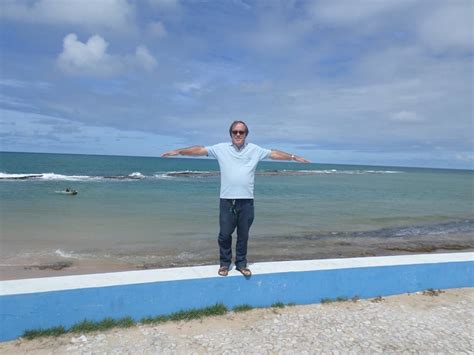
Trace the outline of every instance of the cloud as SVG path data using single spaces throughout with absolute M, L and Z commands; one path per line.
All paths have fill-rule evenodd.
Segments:
M 37 107 L 29 102 L 20 98 L 9 96 L 2 93 L 0 93 L 0 105 L 4 107 L 22 109 L 37 109 Z
M 2 11 L 0 11 L 0 16 L 8 19 L 30 23 L 76 25 L 95 28 L 106 28 L 124 31 L 130 27 L 135 14 L 134 8 L 130 3 L 125 0 L 74 0 L 60 1 L 56 0 L 16 1 L 8 1 L 2 1 Z
M 181 11 L 182 9 L 181 5 L 180 0 L 148 0 L 148 1 L 154 8 L 158 9 L 163 12 L 170 11 L 172 12 Z
M 474 162 L 474 153 L 470 152 L 466 153 L 457 153 L 455 156 L 456 159 L 460 161 L 473 162 Z
M 79 42 L 76 34 L 72 33 L 63 38 L 63 51 L 59 56 L 57 61 L 60 68 L 63 72 L 70 74 L 81 74 L 103 76 L 110 76 L 116 74 L 122 70 L 122 64 L 119 59 L 106 53 L 108 44 L 103 38 L 97 35 L 92 36 L 86 43 Z
M 356 1 L 350 0 L 340 0 L 336 1 L 328 1 L 310 2 L 310 12 L 318 22 L 338 26 L 342 26 L 359 24 L 363 21 L 370 19 L 375 19 L 385 13 L 407 5 L 413 2 L 413 0 L 386 0 L 382 1 L 366 0 L 360 0 Z
M 365 0 L 354 1 L 350 0 L 341 0 L 337 1 L 330 1 L 310 2 L 309 12 L 316 23 L 335 28 L 345 28 L 350 27 L 357 32 L 364 28 L 369 29 L 369 33 L 374 34 L 374 26 L 383 27 L 389 30 L 396 28 L 398 32 L 410 33 L 414 31 L 419 41 L 432 50 L 439 52 L 445 52 L 450 50 L 469 51 L 474 50 L 474 4 L 471 0 L 441 1 L 435 0 L 431 1 L 428 7 L 423 1 L 407 0 L 387 0 L 383 1 Z
M 162 22 L 156 21 L 158 22 L 152 22 L 148 24 L 147 29 L 148 33 L 152 36 L 158 38 L 163 38 L 167 36 L 167 32 Z
M 232 31 L 228 35 L 233 37 L 252 49 L 254 51 L 265 54 L 269 51 L 273 51 L 278 52 L 292 47 L 295 48 L 314 28 L 314 24 L 308 16 L 301 14 L 294 2 L 278 2 L 258 2 L 252 5 L 250 8 L 243 11 L 241 16 L 255 16 L 255 21 L 250 23 L 244 21 L 234 28 L 226 23 L 223 23 L 222 31 Z
M 63 38 L 63 52 L 58 56 L 57 63 L 60 69 L 67 74 L 106 77 L 114 76 L 133 66 L 139 67 L 149 71 L 153 69 L 156 65 L 156 61 L 145 46 L 138 46 L 134 55 L 126 57 L 108 54 L 107 51 L 109 45 L 101 36 L 97 35 L 91 36 L 85 44 L 79 41 L 76 34 L 72 33 Z
M 143 68 L 147 71 L 151 71 L 156 67 L 157 63 L 154 57 L 151 55 L 146 47 L 142 45 L 141 45 L 136 48 L 135 58 L 131 58 L 132 63 L 133 62 L 135 61 L 139 66 Z
M 176 83 L 174 86 L 181 92 L 186 94 L 187 93 L 194 91 L 198 91 L 202 89 L 203 88 L 203 84 L 198 82 L 184 82 L 180 83 Z
M 91 154 L 149 155 L 153 156 L 172 147 L 180 145 L 180 139 L 157 135 L 151 132 L 142 132 L 135 130 L 122 130 L 104 125 L 86 125 L 82 123 L 62 118 L 33 113 L 27 113 L 0 109 L 0 116 L 2 120 L 0 126 L 0 139 L 2 151 L 57 152 Z
M 273 88 L 273 84 L 272 82 L 268 80 L 263 80 L 265 81 L 255 82 L 244 82 L 240 85 L 242 92 L 247 93 L 259 94 L 264 93 L 268 93 Z
M 50 83 L 46 82 L 37 81 L 35 82 L 25 81 L 14 79 L 0 79 L 0 86 L 10 87 L 14 88 L 31 89 L 37 89 L 42 90 L 50 88 L 52 86 Z
M 438 52 L 443 52 L 451 50 L 470 51 L 474 50 L 474 3 L 469 0 L 457 0 L 459 1 L 442 2 L 440 6 L 434 7 L 419 23 L 418 31 L 421 40 L 430 48 Z
M 420 117 L 417 113 L 409 111 L 401 111 L 394 113 L 390 114 L 390 120 L 394 122 L 405 123 L 417 123 L 422 122 L 424 121 L 422 117 Z

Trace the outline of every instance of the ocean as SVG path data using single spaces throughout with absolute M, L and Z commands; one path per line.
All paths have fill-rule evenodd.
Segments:
M 113 269 L 136 269 L 218 263 L 217 235 L 218 231 L 219 170 L 216 160 L 205 159 L 109 156 L 1 152 L 0 157 L 1 236 L 0 269 L 2 278 L 29 277 L 69 269 L 70 273 L 95 272 Z M 259 164 L 255 184 L 255 219 L 249 243 L 249 262 L 276 260 L 371 255 L 425 251 L 465 250 L 474 248 L 474 172 L 461 170 L 318 164 L 265 161 Z M 68 187 L 79 191 L 75 196 L 58 193 Z

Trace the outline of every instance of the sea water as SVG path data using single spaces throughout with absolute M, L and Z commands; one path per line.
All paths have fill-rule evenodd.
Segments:
M 108 258 L 119 262 L 156 264 L 164 266 L 217 262 L 218 207 L 220 178 L 217 161 L 209 159 L 106 156 L 2 152 L 0 156 L 0 205 L 1 258 L 5 263 L 45 256 L 69 258 Z M 259 164 L 255 184 L 255 221 L 251 231 L 251 243 L 256 240 L 271 256 L 274 240 L 281 238 L 294 241 L 292 245 L 296 250 L 305 248 L 304 239 L 309 236 L 353 235 L 404 236 L 423 234 L 435 239 L 446 234 L 474 234 L 474 171 L 370 166 L 311 164 L 265 161 Z M 58 193 L 68 187 L 77 190 L 79 194 L 72 196 Z

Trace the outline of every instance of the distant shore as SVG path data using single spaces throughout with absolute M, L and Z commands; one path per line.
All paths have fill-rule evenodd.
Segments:
M 326 236 L 303 235 L 295 236 L 279 236 L 250 239 L 248 263 L 271 261 L 343 258 L 393 255 L 474 251 L 474 234 L 439 234 L 435 238 L 431 235 L 424 236 L 420 235 L 412 237 L 376 236 L 361 232 L 359 236 L 341 234 Z M 80 258 L 68 255 L 42 256 L 30 256 L 26 259 L 10 260 L 7 264 L 0 264 L 0 280 L 7 280 L 84 274 L 178 267 L 205 265 L 213 265 L 218 263 L 217 246 L 216 241 L 201 241 L 190 241 L 182 249 L 144 250 L 127 255 L 120 255 L 104 258 Z M 148 253 L 152 253 L 154 257 L 150 258 Z

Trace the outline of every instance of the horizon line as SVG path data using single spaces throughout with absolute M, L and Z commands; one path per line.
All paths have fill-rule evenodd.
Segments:
M 170 159 L 182 159 L 205 160 L 216 160 L 205 157 L 189 157 L 185 156 L 173 157 L 168 157 L 164 158 L 157 155 L 130 155 L 118 154 L 80 153 L 58 152 L 42 152 L 20 151 L 10 151 L 0 150 L 0 153 L 7 153 L 30 154 L 43 154 L 66 155 L 76 155 L 93 156 L 116 157 L 124 157 L 147 158 Z M 356 166 L 379 167 L 392 167 L 412 169 L 425 169 L 446 170 L 450 170 L 465 171 L 474 172 L 474 168 L 439 167 L 431 166 L 412 166 L 396 165 L 362 164 L 338 163 L 314 162 L 306 163 L 305 165 L 309 164 L 314 165 L 339 165 Z M 285 163 L 289 163 L 300 164 L 296 162 L 265 160 L 263 162 Z

